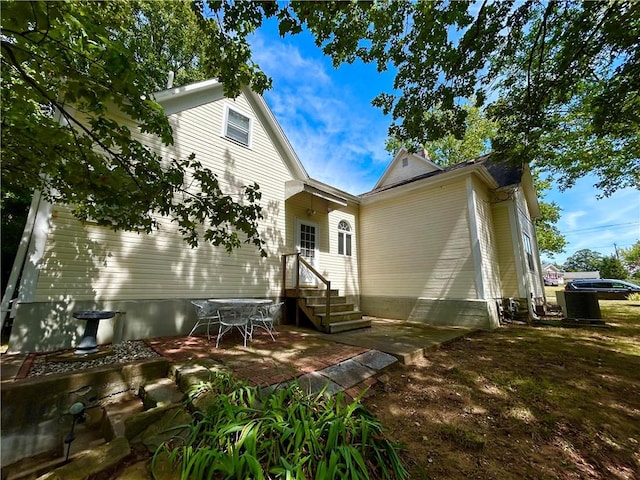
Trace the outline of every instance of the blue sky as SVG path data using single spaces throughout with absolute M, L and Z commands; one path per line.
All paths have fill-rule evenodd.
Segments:
M 328 58 L 314 44 L 310 35 L 304 33 L 293 37 L 279 38 L 274 23 L 269 23 L 257 32 L 252 40 L 253 58 L 273 80 L 273 88 L 263 95 L 311 177 L 353 194 L 364 193 L 372 188 L 391 160 L 391 156 L 384 148 L 391 117 L 383 115 L 381 110 L 371 105 L 371 100 L 379 93 L 392 91 L 394 72 L 378 73 L 374 65 L 365 65 L 360 62 L 335 69 Z M 597 199 L 598 192 L 592 187 L 596 180 L 587 177 L 577 182 L 573 189 L 562 192 L 556 189 L 546 192 L 545 201 L 555 201 L 562 209 L 561 218 L 557 225 L 568 241 L 565 253 L 547 259 L 562 264 L 568 256 L 581 249 L 587 248 L 608 255 L 614 254 L 615 246 L 626 249 L 640 239 L 640 191 L 633 189 L 619 190 L 608 198 Z

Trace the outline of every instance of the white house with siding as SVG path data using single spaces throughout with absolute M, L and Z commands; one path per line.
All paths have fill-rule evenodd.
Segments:
M 263 259 L 254 246 L 244 246 L 230 254 L 205 242 L 192 250 L 173 224 L 160 218 L 161 228 L 149 235 L 112 230 L 75 219 L 67 206 L 49 204 L 35 194 L 23 241 L 28 248 L 13 268 L 20 279 L 12 309 L 13 323 L 9 351 L 45 351 L 75 346 L 84 329 L 84 323 L 71 317 L 78 310 L 111 310 L 122 312 L 111 320 L 99 322 L 98 343 L 187 333 L 196 319 L 190 299 L 237 297 L 287 298 L 287 320 L 329 332 L 366 327 L 371 323 L 362 314 L 445 325 L 469 325 L 490 329 L 499 325 L 499 304 L 507 297 L 543 302 L 544 295 L 533 219 L 539 212 L 529 170 L 493 164 L 485 157 L 444 169 L 416 154 L 400 150 L 372 191 L 358 197 L 310 178 L 262 97 L 246 89 L 235 99 L 225 98 L 221 83 L 211 80 L 156 93 L 173 127 L 174 145 L 168 148 L 155 139 L 139 136 L 145 143 L 167 155 L 185 156 L 193 152 L 202 164 L 216 173 L 225 192 L 232 194 L 253 181 L 260 185 L 263 214 L 260 229 L 268 256 Z

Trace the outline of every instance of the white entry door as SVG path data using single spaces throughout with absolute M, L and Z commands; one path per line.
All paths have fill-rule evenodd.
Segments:
M 297 249 L 301 256 L 305 260 L 315 268 L 318 269 L 318 227 L 315 223 L 300 219 L 297 219 L 297 231 L 296 235 Z M 300 283 L 303 285 L 316 285 L 317 281 L 317 277 L 303 265 L 300 269 Z

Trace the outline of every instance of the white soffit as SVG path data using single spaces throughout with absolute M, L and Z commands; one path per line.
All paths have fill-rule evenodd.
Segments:
M 285 199 L 288 199 L 300 193 L 306 193 L 325 200 L 338 207 L 347 207 L 347 199 L 333 194 L 310 185 L 304 181 L 298 180 L 290 180 L 285 183 Z

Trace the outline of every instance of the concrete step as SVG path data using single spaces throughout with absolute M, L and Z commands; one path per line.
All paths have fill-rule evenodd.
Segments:
M 145 410 L 157 407 L 169 405 L 182 402 L 185 397 L 183 392 L 179 389 L 174 380 L 168 378 L 164 378 L 151 382 L 142 385 L 139 390 L 139 396 L 141 399 Z
M 210 381 L 212 375 L 217 372 L 231 373 L 229 369 L 219 362 L 212 359 L 199 359 L 196 361 L 172 364 L 169 373 L 169 377 L 173 379 L 179 388 L 185 395 L 189 394 L 192 387 L 197 384 Z
M 109 404 L 103 405 L 105 414 L 103 426 L 103 436 L 108 442 L 117 437 L 125 436 L 125 423 L 126 419 L 144 411 L 143 404 L 140 398 L 134 395 L 130 395 L 125 398 L 117 402 Z
M 119 437 L 108 443 L 79 453 L 72 458 L 72 461 L 39 477 L 39 480 L 83 480 L 106 470 L 117 465 L 125 458 L 129 455 L 131 451 L 129 443 L 125 437 Z
M 359 329 L 364 328 L 371 328 L 371 319 L 361 319 L 352 320 L 337 322 L 329 324 L 328 333 L 336 333 Z

